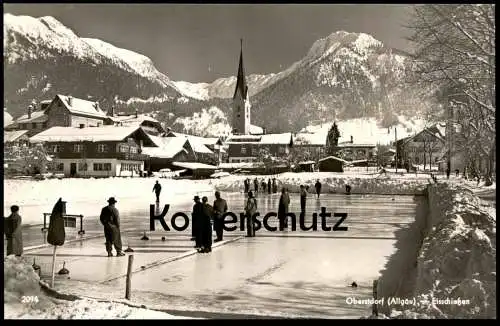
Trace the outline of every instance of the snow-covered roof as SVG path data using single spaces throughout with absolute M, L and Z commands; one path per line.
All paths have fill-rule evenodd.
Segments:
M 188 141 L 187 139 L 175 137 L 161 137 L 149 135 L 151 139 L 157 147 L 143 147 L 143 153 L 148 155 L 152 157 L 161 158 L 165 158 L 169 159 L 175 157 L 179 152 L 183 151 L 187 152 L 185 146 Z
M 188 140 L 190 144 L 193 149 L 193 151 L 199 154 L 213 154 L 213 151 L 208 148 L 207 145 L 215 145 L 220 139 L 216 137 L 206 137 L 208 138 L 173 132 L 172 131 L 167 134 L 172 136 L 168 138 L 184 138 Z
M 30 142 L 68 142 L 89 141 L 93 142 L 110 141 L 119 141 L 126 140 L 129 136 L 140 128 L 136 127 L 103 126 L 101 127 L 88 127 L 84 128 L 70 127 L 53 127 L 35 135 L 30 138 Z
M 78 114 L 102 118 L 107 118 L 105 112 L 100 109 L 97 102 L 93 102 L 77 98 L 71 96 L 67 96 L 58 94 L 57 97 L 59 97 L 65 106 L 71 113 Z M 68 103 L 71 102 L 71 104 Z
M 313 161 L 302 161 L 297 164 L 301 165 L 305 165 L 314 164 L 317 162 Z
M 31 118 L 28 118 L 28 114 L 25 114 L 20 117 L 13 122 L 17 124 L 22 123 L 28 123 L 28 122 L 32 123 L 36 122 L 37 123 L 41 122 L 45 122 L 48 120 L 48 116 L 44 113 L 45 112 L 40 110 L 38 111 L 33 111 L 31 114 Z
M 145 121 L 151 121 L 149 122 L 159 123 L 159 121 L 155 119 L 154 118 L 144 114 L 139 114 L 138 113 L 137 118 L 135 114 L 132 114 L 128 115 L 118 115 L 110 116 L 108 117 L 114 121 L 114 122 L 133 123 L 141 123 Z
M 294 145 L 305 145 L 322 146 L 326 146 L 326 137 L 324 134 L 320 133 L 297 133 L 294 139 Z
M 293 142 L 292 133 L 282 133 L 280 134 L 266 134 L 258 136 L 246 135 L 232 135 L 226 140 L 226 144 L 259 144 L 270 145 L 275 144 L 284 145 L 288 145 Z
M 195 140 L 205 145 L 214 145 L 221 139 L 217 137 L 203 137 L 186 134 L 175 132 L 172 131 L 168 134 L 171 134 L 177 137 L 186 137 L 189 139 Z
M 334 156 L 330 156 L 323 158 L 319 160 L 319 162 L 326 161 L 324 160 L 329 160 L 333 159 L 339 161 L 343 163 L 349 163 L 349 162 L 341 158 Z
M 187 169 L 193 170 L 202 169 L 206 169 L 215 170 L 219 169 L 217 166 L 205 164 L 204 163 L 192 162 L 173 162 L 172 165 L 180 167 Z
M 376 144 L 372 143 L 359 143 L 343 142 L 345 143 L 340 143 L 339 142 L 338 147 L 351 148 L 364 148 L 368 147 L 375 148 L 376 146 Z
M 260 135 L 264 134 L 264 132 L 263 128 L 260 127 L 252 124 L 250 124 L 249 133 L 253 135 Z
M 13 142 L 17 140 L 24 135 L 28 133 L 28 130 L 16 130 L 14 131 L 4 131 L 4 144 L 6 143 Z

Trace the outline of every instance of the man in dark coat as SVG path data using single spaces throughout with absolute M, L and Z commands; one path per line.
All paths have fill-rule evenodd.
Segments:
M 153 190 L 155 193 L 156 197 L 156 201 L 159 202 L 159 199 L 162 187 L 161 186 L 159 183 L 159 181 L 157 180 L 153 188 Z
M 273 178 L 272 181 L 272 191 L 273 193 L 277 193 L 278 189 L 277 185 L 276 178 Z
M 114 247 L 117 253 L 116 256 L 126 256 L 122 251 L 122 246 L 120 230 L 120 220 L 119 213 L 115 205 L 116 201 L 114 197 L 110 197 L 108 200 L 109 205 L 102 208 L 100 216 L 100 220 L 104 227 L 104 231 L 106 242 L 106 250 L 108 253 L 108 257 L 112 257 L 112 247 Z
M 244 192 L 247 193 L 248 193 L 250 186 L 250 181 L 248 178 L 244 180 Z
M 255 236 L 255 232 L 253 222 L 253 216 L 257 211 L 257 202 L 252 191 L 251 190 L 248 194 L 248 198 L 245 207 L 245 213 L 247 217 L 247 236 L 249 237 L 253 237 Z
M 7 255 L 13 254 L 17 256 L 21 256 L 23 252 L 22 229 L 22 220 L 19 214 L 19 206 L 15 205 L 10 207 L 11 213 L 8 217 L 4 219 L 4 231 L 7 241 Z
M 257 193 L 259 188 L 259 185 L 258 180 L 256 177 L 254 180 L 254 192 Z
M 269 177 L 267 184 L 268 194 L 271 194 L 271 189 L 272 183 L 271 185 L 271 180 Z
M 202 219 L 200 223 L 202 248 L 199 252 L 206 253 L 211 252 L 212 242 L 212 226 L 211 222 L 213 217 L 213 208 L 208 203 L 208 199 L 205 195 L 202 199 Z
M 288 213 L 289 209 L 290 200 L 289 195 L 287 190 L 284 186 L 282 189 L 282 193 L 279 201 L 278 214 L 278 218 L 281 224 L 282 222 L 285 228 L 286 226 L 287 228 L 287 221 L 286 214 Z
M 301 215 L 305 216 L 306 205 L 307 193 L 306 187 L 303 185 L 301 185 L 300 188 L 300 201 L 301 211 Z
M 262 178 L 261 184 L 262 192 L 265 193 L 267 185 L 264 178 L 263 180 Z
M 217 235 L 215 242 L 218 242 L 223 240 L 223 221 L 222 217 L 224 213 L 228 211 L 227 202 L 223 199 L 221 198 L 220 193 L 221 192 L 217 191 L 215 193 L 216 200 L 215 200 L 213 205 L 214 213 L 214 228 L 216 232 L 216 237 Z
M 203 216 L 203 207 L 201 202 L 199 196 L 195 196 L 194 199 L 195 204 L 193 205 L 192 218 L 192 236 L 191 240 L 195 240 L 195 248 L 199 249 L 202 246 L 200 228 L 200 221 L 202 220 Z
M 318 198 L 320 197 L 322 185 L 320 181 L 318 180 L 320 179 L 318 179 L 315 185 L 315 186 L 317 197 Z

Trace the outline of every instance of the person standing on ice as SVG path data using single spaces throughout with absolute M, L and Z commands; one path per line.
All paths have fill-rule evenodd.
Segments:
M 153 188 L 153 190 L 155 193 L 156 197 L 156 201 L 159 202 L 159 199 L 162 187 L 161 186 L 158 180 L 157 180 Z
M 200 222 L 200 230 L 202 249 L 198 252 L 206 253 L 211 252 L 212 242 L 212 228 L 213 208 L 208 203 L 208 199 L 205 195 L 202 199 L 202 218 Z
M 19 214 L 19 206 L 14 205 L 10 207 L 11 213 L 8 217 L 4 219 L 4 231 L 7 241 L 7 256 L 13 254 L 20 257 L 23 253 L 22 228 L 22 220 Z
M 216 237 L 217 235 L 215 242 L 218 242 L 223 240 L 223 214 L 227 212 L 228 208 L 227 203 L 224 199 L 222 199 L 219 191 L 216 191 L 215 194 L 216 200 L 215 200 L 213 205 L 214 213 L 214 228 L 216 232 Z
M 300 188 L 300 197 L 301 215 L 304 216 L 305 216 L 306 204 L 307 194 L 306 187 L 303 185 L 301 185 Z
M 106 250 L 108 253 L 108 257 L 112 257 L 112 247 L 114 247 L 117 253 L 116 256 L 126 256 L 122 251 L 122 247 L 120 229 L 120 223 L 119 212 L 115 206 L 116 202 L 117 202 L 113 196 L 108 199 L 108 206 L 103 207 L 100 216 L 100 220 L 104 227 L 104 231 L 106 242 Z
M 256 177 L 254 180 L 254 189 L 255 193 L 257 193 L 259 188 L 259 185 L 258 180 Z
M 261 185 L 263 194 L 264 192 L 265 194 L 266 190 L 267 185 L 264 178 L 263 180 L 262 178 Z
M 194 200 L 195 204 L 193 205 L 192 218 L 192 236 L 191 240 L 196 242 L 194 247 L 197 249 L 201 248 L 202 244 L 201 240 L 200 223 L 201 219 L 202 221 L 203 208 L 202 204 L 200 200 L 199 196 L 194 196 Z
M 272 181 L 272 191 L 273 193 L 277 193 L 278 189 L 277 185 L 276 178 L 273 178 Z
M 268 195 L 269 194 L 271 194 L 271 190 L 272 184 L 271 185 L 271 180 L 269 177 L 267 184 Z
M 288 193 L 287 188 L 283 187 L 282 189 L 282 193 L 279 201 L 278 214 L 278 218 L 280 222 L 281 225 L 282 223 L 284 228 L 287 228 L 287 216 L 286 216 L 289 210 L 290 199 Z
M 320 179 L 318 179 L 315 185 L 315 186 L 317 197 L 318 198 L 320 197 L 322 185 L 320 181 L 318 180 Z
M 252 191 L 248 191 L 248 198 L 245 207 L 245 214 L 247 218 L 247 236 L 249 237 L 253 237 L 255 236 L 255 232 L 253 222 L 253 217 L 254 215 L 257 211 L 257 202 Z
M 245 194 L 248 193 L 250 186 L 250 181 L 248 178 L 244 180 L 244 192 Z

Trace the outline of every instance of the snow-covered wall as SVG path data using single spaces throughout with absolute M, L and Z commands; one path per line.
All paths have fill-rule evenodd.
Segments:
M 496 220 L 481 209 L 480 200 L 470 191 L 460 187 L 444 183 L 427 187 L 429 211 L 425 220 L 418 216 L 412 228 L 403 235 L 408 239 L 399 239 L 398 244 L 407 244 L 406 248 L 401 245 L 391 259 L 408 256 L 406 260 L 399 263 L 388 263 L 380 279 L 378 289 L 379 297 L 416 298 L 416 305 L 394 307 L 380 307 L 382 313 L 400 318 L 496 318 Z M 416 259 L 410 259 L 414 256 L 412 251 L 406 254 L 400 253 L 418 244 L 419 240 L 422 244 Z M 435 300 L 469 300 L 469 302 L 436 302 Z

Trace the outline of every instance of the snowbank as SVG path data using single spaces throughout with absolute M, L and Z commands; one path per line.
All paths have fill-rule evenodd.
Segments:
M 87 299 L 68 301 L 53 298 L 48 296 L 41 290 L 39 277 L 34 271 L 30 262 L 22 258 L 11 255 L 4 260 L 4 318 L 7 319 L 190 319 L 186 317 L 179 318 L 163 312 L 141 308 L 136 308 L 122 303 L 110 302 L 99 302 L 95 300 Z
M 428 187 L 429 214 L 423 226 L 417 219 L 414 235 L 406 240 L 410 241 L 420 238 L 422 244 L 417 259 L 406 263 L 406 274 L 389 266 L 383 271 L 378 290 L 380 297 L 416 298 L 417 305 L 382 307 L 381 311 L 393 318 L 496 318 L 496 221 L 486 212 L 481 209 L 480 200 L 470 191 L 456 185 L 442 183 Z M 435 301 L 435 300 L 466 300 L 459 302 Z M 391 276 L 393 283 L 387 281 Z M 413 274 L 413 280 L 407 277 Z M 398 247 L 398 251 L 404 250 Z
M 156 179 L 150 178 L 137 178 L 132 178 L 62 179 L 51 179 L 39 181 L 29 180 L 14 180 L 10 179 L 4 180 L 4 214 L 9 214 L 9 207 L 15 204 L 20 206 L 20 212 L 24 225 L 43 223 L 43 213 L 50 212 L 58 198 L 62 197 L 67 203 L 67 214 L 82 214 L 86 216 L 97 216 L 109 197 L 114 196 L 118 201 L 117 207 L 122 211 L 136 210 L 140 208 L 145 207 L 154 202 L 155 198 L 152 189 Z M 171 203 L 182 201 L 191 201 L 193 195 L 214 190 L 208 180 L 186 180 L 158 179 L 162 185 L 161 200 L 167 200 Z
M 262 179 L 267 180 L 271 177 L 276 177 L 279 189 L 286 186 L 290 192 L 299 192 L 301 184 L 308 185 L 310 194 L 315 192 L 314 185 L 319 178 L 322 185 L 322 193 L 345 193 L 345 185 L 351 185 L 351 194 L 386 194 L 409 195 L 422 194 L 428 181 L 428 177 L 423 178 L 415 177 L 413 174 L 380 176 L 379 174 L 364 174 L 366 175 L 322 172 L 316 172 L 312 173 L 285 173 L 274 176 L 233 176 L 214 181 L 213 183 L 216 189 L 220 191 L 231 192 L 241 192 L 244 188 L 244 179 L 249 178 L 250 180 L 259 179 L 259 184 Z M 253 182 L 250 188 L 253 189 Z

